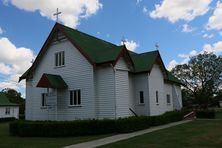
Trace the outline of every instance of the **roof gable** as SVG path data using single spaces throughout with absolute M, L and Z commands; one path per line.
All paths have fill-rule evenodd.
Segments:
M 0 93 L 0 106 L 18 106 L 18 105 L 10 102 L 8 97 L 7 97 L 5 93 L 1 92 Z

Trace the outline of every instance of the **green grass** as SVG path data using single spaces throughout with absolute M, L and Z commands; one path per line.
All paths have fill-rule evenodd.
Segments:
M 216 114 L 216 119 L 222 119 L 222 109 L 221 108 L 217 108 L 216 110 L 215 108 Z
M 130 148 L 145 148 L 149 147 L 154 148 L 171 148 L 176 147 L 183 148 L 187 147 L 192 148 L 210 148 L 208 147 L 215 148 L 221 148 L 222 144 L 222 120 L 213 120 L 215 121 L 207 120 L 197 120 L 188 123 L 169 128 L 140 136 L 125 140 L 115 143 L 103 146 L 101 147 L 110 148 L 114 148 L 112 147 L 119 148 L 125 147 Z
M 105 137 L 111 135 L 107 135 L 89 136 L 76 137 L 54 138 L 50 138 L 32 137 L 20 137 L 10 136 L 9 133 L 9 124 L 7 123 L 0 123 L 0 148 L 40 148 L 38 147 L 45 148 L 55 148 L 69 145 L 79 143 L 97 139 Z

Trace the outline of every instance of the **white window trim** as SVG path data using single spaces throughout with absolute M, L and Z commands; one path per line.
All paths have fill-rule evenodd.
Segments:
M 59 52 L 57 52 L 54 54 L 54 66 L 55 68 L 60 68 L 65 66 L 65 51 L 59 51 Z M 64 64 L 62 65 L 62 57 L 64 57 Z M 58 65 L 56 65 L 56 61 L 57 61 L 57 55 L 58 55 L 58 63 L 57 63 Z M 63 52 L 63 56 L 61 56 Z M 59 63 L 61 63 L 59 64 Z M 60 58 L 59 58 L 60 57 Z M 61 61 L 60 60 L 61 60 Z M 60 62 L 59 61 L 60 61 Z
M 81 107 L 82 105 L 82 100 L 81 89 L 77 89 L 73 90 L 69 90 L 69 103 L 68 107 Z M 78 92 L 77 94 L 76 92 L 77 99 L 76 97 L 77 100 L 76 99 L 77 104 L 74 104 L 74 100 L 75 100 L 74 95 L 75 90 L 77 92 L 79 91 L 80 95 L 80 103 L 78 102 L 79 98 L 78 100 Z M 73 92 L 72 96 L 73 94 L 72 98 L 73 100 L 72 99 L 73 103 L 73 104 L 69 104 L 71 103 L 70 100 L 71 102 L 70 93 Z

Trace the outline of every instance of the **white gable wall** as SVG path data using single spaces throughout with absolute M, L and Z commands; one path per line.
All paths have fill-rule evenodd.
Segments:
M 58 44 L 51 45 L 38 65 L 34 73 L 33 79 L 31 85 L 29 82 L 25 84 L 27 88 L 26 91 L 26 119 L 31 120 L 49 120 L 48 113 L 48 109 L 44 108 L 45 109 L 41 108 L 41 93 L 46 92 L 46 88 L 35 88 L 43 73 L 45 73 L 61 75 L 64 80 L 68 85 L 68 89 L 58 91 L 58 101 L 57 99 L 58 107 L 57 112 L 58 114 L 56 118 L 59 120 L 70 120 L 86 118 L 95 118 L 95 106 L 94 101 L 95 103 L 94 90 L 94 78 L 93 67 L 86 59 L 70 42 L 66 40 L 61 42 Z M 77 107 L 73 107 L 69 106 L 69 90 L 74 90 L 76 89 L 81 89 L 81 106 Z M 65 66 L 60 68 L 55 68 L 54 64 L 55 60 L 54 54 L 60 51 L 65 51 Z
M 132 96 L 130 96 L 129 87 L 129 73 L 128 75 L 129 67 L 128 69 L 127 64 L 125 61 L 123 57 L 121 57 L 118 61 L 115 66 L 115 87 L 116 95 L 115 93 L 116 103 L 116 117 L 127 117 L 133 115 L 129 108 L 132 108 Z
M 150 115 L 158 115 L 163 114 L 166 110 L 166 99 L 164 89 L 164 77 L 162 72 L 159 66 L 160 65 L 154 64 L 150 73 L 149 78 L 149 88 L 150 106 Z M 156 101 L 156 91 L 158 91 L 158 97 L 159 102 L 157 104 Z
M 149 109 L 150 105 L 149 107 L 149 93 L 148 78 L 148 74 L 146 73 L 142 73 L 144 74 L 135 74 L 134 77 L 134 94 L 135 98 L 134 102 L 135 104 L 135 110 L 138 115 L 144 115 L 148 116 L 150 114 Z M 144 104 L 140 104 L 140 91 L 143 91 L 144 95 Z
M 19 118 L 19 107 L 17 106 L 0 106 L 0 118 L 6 118 L 13 117 L 17 119 Z M 5 114 L 6 108 L 9 108 L 10 109 L 10 113 L 9 114 Z
M 166 111 L 172 111 L 173 109 L 173 95 L 172 88 L 173 90 L 172 85 L 173 84 L 167 83 L 164 84 L 165 97 L 165 101 Z M 170 96 L 170 103 L 167 103 L 167 94 L 171 95 Z
M 115 106 L 115 79 L 114 70 L 112 66 L 108 65 L 109 66 L 101 66 L 96 68 L 95 71 L 95 83 L 96 101 L 95 100 L 96 108 L 96 117 L 100 119 L 107 118 L 109 118 L 114 119 L 116 115 Z

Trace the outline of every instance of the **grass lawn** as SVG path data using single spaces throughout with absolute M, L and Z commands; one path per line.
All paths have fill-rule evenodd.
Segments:
M 79 143 L 96 139 L 102 138 L 110 135 L 89 136 L 75 137 L 56 138 L 51 138 L 25 137 L 18 137 L 10 136 L 8 131 L 9 131 L 8 123 L 0 123 L 0 148 L 35 148 L 39 147 L 44 148 L 55 148 L 70 145 L 72 144 Z
M 192 148 L 210 148 L 208 147 L 215 148 L 221 148 L 222 146 L 222 120 L 217 120 L 213 121 L 207 120 L 198 120 L 166 129 L 165 129 L 151 133 L 125 140 L 115 143 L 103 146 L 101 147 L 111 148 L 115 147 L 116 148 L 120 148 L 124 147 L 131 148 L 148 148 L 146 147 L 155 148 L 179 148 L 183 147 L 183 148 L 187 147 Z

